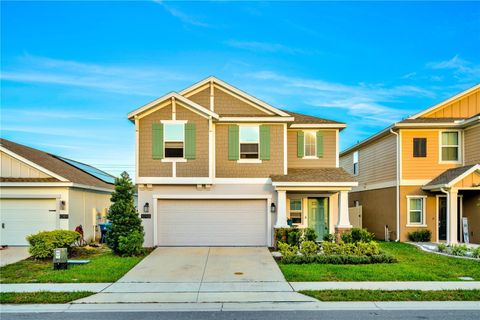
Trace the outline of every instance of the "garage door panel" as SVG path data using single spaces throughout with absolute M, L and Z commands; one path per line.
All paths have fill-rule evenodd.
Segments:
M 42 231 L 47 231 L 56 229 L 56 223 L 57 219 L 55 210 L 56 208 L 56 203 L 54 199 L 0 199 L 0 219 L 2 224 L 4 224 L 4 228 L 0 229 L 0 243 L 3 245 L 27 245 L 26 236 Z
M 256 245 L 266 245 L 267 230 L 266 223 L 266 200 L 159 200 L 158 207 L 158 239 L 159 245 L 190 245 L 194 246 L 209 245 L 227 246 Z

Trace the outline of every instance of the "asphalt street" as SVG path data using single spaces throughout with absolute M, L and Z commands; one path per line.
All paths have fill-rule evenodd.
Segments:
M 23 313 L 19 314 L 7 313 L 0 314 L 1 320 L 66 320 L 83 320 L 87 319 L 92 320 L 168 320 L 172 319 L 187 320 L 248 320 L 252 319 L 265 320 L 316 320 L 320 319 L 331 320 L 368 320 L 372 319 L 379 320 L 406 320 L 410 319 L 433 320 L 445 320 L 449 319 L 462 320 L 476 320 L 480 319 L 480 311 L 463 311 L 459 310 L 441 311 L 412 311 L 407 311 L 280 311 L 257 311 L 219 312 L 120 312 L 104 312 L 90 313 L 86 312 L 50 313 Z

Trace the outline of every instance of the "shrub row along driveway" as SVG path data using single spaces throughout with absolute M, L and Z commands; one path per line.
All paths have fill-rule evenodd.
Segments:
M 352 265 L 308 264 L 303 265 L 283 264 L 279 265 L 288 281 L 460 281 L 459 277 L 470 277 L 477 281 L 480 280 L 480 264 L 478 261 L 459 259 L 424 252 L 412 245 L 403 243 L 384 242 L 380 242 L 380 249 L 398 258 L 398 263 L 388 264 Z

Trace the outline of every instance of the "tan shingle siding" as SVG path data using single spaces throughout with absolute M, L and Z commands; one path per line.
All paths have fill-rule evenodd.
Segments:
M 237 161 L 228 160 L 228 124 L 217 124 L 215 129 L 216 133 L 216 177 L 223 178 L 267 178 L 273 174 L 283 174 L 284 162 L 283 133 L 284 129 L 283 125 L 271 125 L 270 160 L 265 160 L 261 163 L 255 164 L 237 163 Z
M 210 87 L 208 87 L 203 90 L 188 97 L 189 100 L 193 101 L 198 104 L 208 109 L 210 109 Z
M 288 168 L 307 168 L 330 167 L 336 167 L 336 132 L 333 130 L 321 130 L 324 135 L 324 153 L 322 158 L 316 159 L 303 159 L 297 157 L 297 132 L 302 130 L 291 130 L 289 129 L 287 133 L 288 164 Z
M 268 114 L 254 107 L 249 104 L 244 102 L 237 98 L 217 88 L 214 88 L 214 111 L 220 115 L 224 114 L 233 115 L 240 115 L 261 116 L 265 116 Z
M 209 148 L 208 129 L 208 119 L 197 114 L 177 104 L 176 111 L 176 120 L 186 120 L 195 123 L 196 127 L 196 154 L 194 160 L 189 160 L 184 163 L 180 162 L 176 164 L 177 177 L 208 177 L 209 160 L 208 155 Z
M 464 131 L 465 155 L 465 165 L 476 164 L 480 164 L 480 125 L 476 125 L 476 126 L 469 128 Z
M 172 108 L 170 103 L 169 105 L 144 117 L 139 120 L 139 144 L 138 148 L 139 156 L 139 176 L 144 177 L 172 177 L 172 163 L 161 162 L 161 160 L 154 160 L 152 157 L 152 123 L 161 121 L 162 120 L 168 120 L 172 119 Z

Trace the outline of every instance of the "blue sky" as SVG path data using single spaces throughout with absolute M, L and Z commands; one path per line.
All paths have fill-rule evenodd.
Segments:
M 178 91 L 207 76 L 214 75 L 280 108 L 346 122 L 349 127 L 341 133 L 341 149 L 345 148 L 392 123 L 480 82 L 480 2 L 405 3 L 381 2 L 372 3 L 281 2 L 144 2 L 1 2 L 1 133 L 2 137 L 91 164 L 115 174 L 125 169 L 132 173 L 134 168 L 134 126 L 125 118 L 128 112 L 172 90 Z

